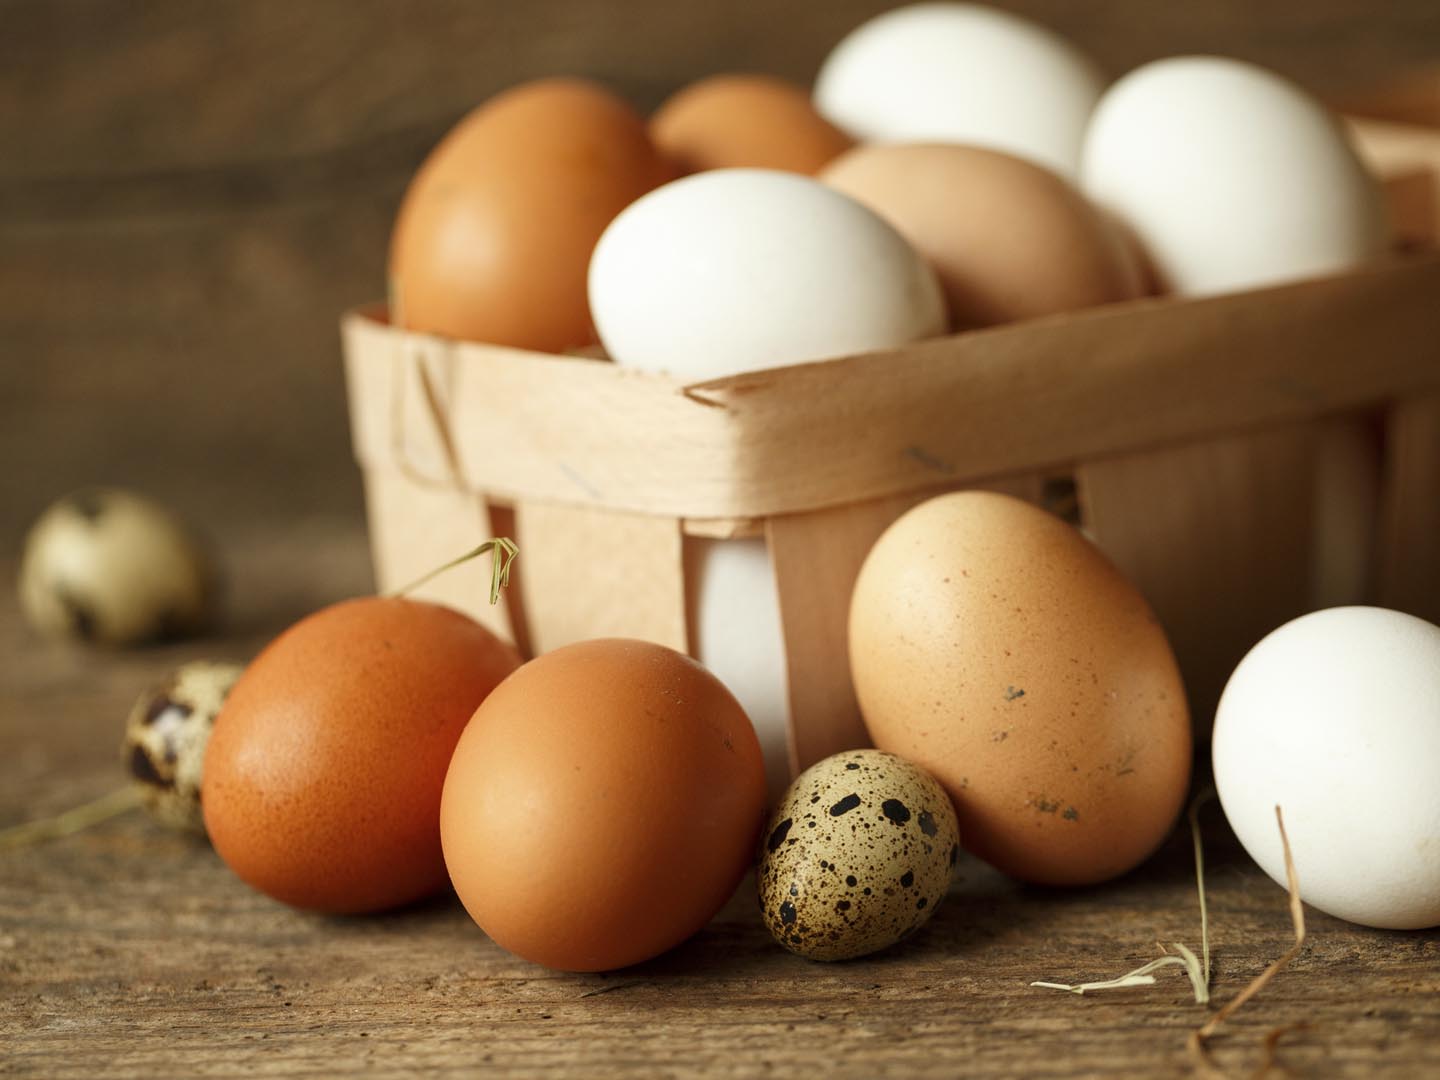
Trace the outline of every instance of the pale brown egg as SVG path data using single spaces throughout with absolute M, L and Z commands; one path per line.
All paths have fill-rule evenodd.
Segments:
M 764 815 L 765 777 L 758 739 L 742 708 L 718 679 L 688 657 L 662 646 L 634 640 L 604 639 L 571 644 L 531 661 L 500 685 L 470 721 L 455 751 L 445 783 L 440 819 L 446 863 L 459 897 L 480 927 L 504 948 L 534 962 L 562 970 L 597 971 L 632 965 L 670 949 L 700 929 L 728 901 L 750 864 Z
M 656 145 L 685 173 L 732 167 L 768 168 L 811 175 L 852 146 L 854 141 L 818 113 L 807 91 L 782 79 L 764 75 L 730 74 L 709 77 L 687 86 L 667 100 L 651 119 L 650 134 Z
M 907 512 L 880 537 L 864 563 L 853 593 L 849 624 L 851 669 L 865 724 L 877 746 L 916 763 L 939 779 L 955 803 L 963 846 L 1003 871 L 1029 882 L 1072 885 L 1099 882 L 1130 870 L 1157 848 L 1176 820 L 1191 774 L 1191 732 L 1184 688 L 1166 636 L 1141 594 L 1080 532 L 1046 512 L 1006 495 L 969 491 L 937 497 Z
M 439 605 L 406 599 L 371 597 L 335 604 L 300 621 L 265 648 L 236 682 L 216 720 L 204 755 L 202 799 L 205 826 L 219 855 L 249 885 L 293 906 L 333 913 L 375 912 L 414 901 L 443 888 L 446 878 L 438 827 L 441 790 L 452 751 L 470 715 L 497 683 L 520 663 L 515 649 L 466 616 Z
M 859 146 L 827 166 L 818 178 L 872 209 L 902 233 L 935 268 L 947 296 L 954 329 L 982 327 L 1144 296 L 1145 278 L 1133 248 L 1108 219 L 1065 179 L 1042 167 L 995 150 L 955 144 L 896 144 Z
M 586 294 L 586 275 L 591 252 L 604 227 L 629 203 L 674 175 L 650 142 L 641 116 L 602 86 L 582 80 L 557 78 L 525 83 L 497 96 L 464 118 L 429 155 L 405 194 L 392 236 L 389 265 L 393 318 L 404 327 L 447 337 L 554 352 L 594 342 Z

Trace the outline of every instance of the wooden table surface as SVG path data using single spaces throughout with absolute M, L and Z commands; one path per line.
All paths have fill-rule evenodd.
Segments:
M 115 788 L 123 717 L 140 691 L 183 660 L 247 657 L 278 630 L 318 605 L 371 588 L 357 473 L 349 458 L 335 323 L 341 309 L 380 294 L 386 237 L 402 187 L 427 149 L 465 109 L 512 81 L 566 70 L 606 78 L 643 107 L 710 70 L 768 70 L 806 81 L 832 42 L 890 0 L 707 3 L 647 0 L 617 6 L 560 0 L 514 5 L 492 0 L 228 0 L 99 5 L 51 0 L 0 0 L 0 603 L 0 827 L 71 807 Z M 382 918 L 323 918 L 290 911 L 241 885 L 204 843 L 170 834 L 137 812 L 61 841 L 0 856 L 0 1077 L 486 1075 L 1191 1076 L 1185 1036 L 1207 1016 L 1172 969 L 1154 987 L 1079 998 L 1027 985 L 1117 975 L 1158 954 L 1156 941 L 1199 942 L 1187 835 L 1122 882 L 1074 893 L 1021 887 L 972 862 L 924 934 L 876 958 L 824 967 L 790 956 L 767 939 L 748 882 L 709 928 L 670 955 L 628 971 L 587 977 L 548 972 L 506 955 L 484 938 L 451 896 Z M 75 651 L 38 642 L 20 623 L 12 584 L 24 528 L 47 502 L 75 486 L 100 482 L 137 485 L 209 527 L 233 579 L 226 628 L 212 639 L 126 653 Z M 1304 1022 L 1279 1042 L 1279 1063 L 1298 1076 L 1440 1077 L 1440 934 L 1369 932 L 1311 912 L 1308 948 L 1213 1041 L 1215 1060 L 1237 1077 L 1257 1068 L 1267 1031 Z M 1153 4 L 1138 0 L 1015 0 L 1012 6 L 1063 31 L 1116 72 L 1170 52 L 1227 52 L 1265 63 L 1337 98 L 1440 57 L 1435 0 L 1319 0 L 1305 5 Z M 1217 1003 L 1227 1001 L 1291 941 L 1284 894 L 1244 857 L 1213 805 L 1205 816 Z
M 1074 892 L 1022 887 L 969 860 L 950 898 L 921 935 L 877 957 L 827 966 L 796 958 L 772 943 L 758 916 L 750 880 L 709 928 L 670 954 L 630 970 L 598 975 L 555 974 L 508 955 L 487 940 L 450 895 L 392 915 L 339 919 L 295 912 L 254 892 L 230 874 L 207 845 L 166 831 L 137 811 L 86 832 L 0 857 L 0 1075 L 33 1077 L 438 1075 L 725 1076 L 1192 1076 L 1185 1036 L 1208 1016 L 1176 969 L 1162 970 L 1157 986 L 1079 997 L 1027 986 L 1034 979 L 1069 981 L 1116 976 L 1157 955 L 1157 941 L 1200 944 L 1188 834 L 1179 831 L 1157 857 L 1118 883 Z M 179 661 L 203 657 L 244 659 L 297 615 L 370 586 L 364 534 L 354 521 L 331 519 L 225 535 L 221 544 L 232 579 L 227 629 L 211 639 L 124 653 L 87 652 L 39 642 L 22 625 L 10 596 L 0 599 L 0 825 L 48 814 L 103 794 L 121 782 L 117 745 L 131 699 Z M 1214 1059 L 1234 1076 L 1249 1075 L 1263 1059 L 1263 1037 L 1277 1026 L 1308 1024 L 1281 1039 L 1278 1061 L 1296 1076 L 1440 1077 L 1440 932 L 1398 933 L 1360 929 L 1310 911 L 1307 949 L 1213 1040 Z M 1213 804 L 1205 814 L 1216 1005 L 1224 1003 L 1288 946 L 1291 934 L 1284 893 L 1244 857 Z

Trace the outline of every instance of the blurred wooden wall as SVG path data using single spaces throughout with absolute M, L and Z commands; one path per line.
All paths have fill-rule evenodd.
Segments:
M 855 24 L 891 5 L 873 0 L 796 0 L 789 2 L 398 0 L 0 0 L 0 548 L 13 552 L 25 524 L 49 499 L 77 485 L 103 481 L 138 485 L 223 529 L 258 519 L 360 513 L 359 481 L 350 462 L 335 319 L 343 308 L 380 295 L 389 223 L 406 180 L 429 147 L 467 109 L 509 83 L 543 74 L 580 73 L 607 79 L 644 108 L 689 79 L 721 69 L 763 69 L 808 82 L 828 48 Z M 1409 66 L 1440 61 L 1440 5 L 1437 0 L 1159 3 L 1154 0 L 1012 0 L 1005 4 L 1063 31 L 1117 73 L 1147 59 L 1179 52 L 1222 52 L 1269 64 L 1327 95 L 1346 95 Z

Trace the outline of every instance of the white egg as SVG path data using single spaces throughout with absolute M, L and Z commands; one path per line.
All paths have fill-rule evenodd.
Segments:
M 857 202 L 805 176 L 761 169 L 724 169 L 695 174 L 652 191 L 619 214 L 600 238 L 589 268 L 589 295 L 593 318 L 607 353 L 619 364 L 695 380 L 877 349 L 944 332 L 946 318 L 941 291 L 932 270 L 894 228 Z
M 1213 738 L 1213 763 L 1217 789 L 1228 820 L 1251 857 L 1277 882 L 1285 882 L 1285 868 L 1274 808 L 1281 805 L 1303 899 L 1318 909 L 1351 922 L 1382 928 L 1415 929 L 1440 925 L 1440 627 L 1396 611 L 1370 607 L 1342 607 L 1311 613 L 1278 628 L 1253 648 L 1233 673 L 1218 707 Z
M 788 683 L 778 595 L 766 541 L 757 539 L 695 540 L 690 585 L 695 621 L 695 657 L 731 689 L 754 725 L 764 755 L 768 789 L 773 800 L 783 793 L 790 783 L 788 739 Z
M 1098 67 L 1072 45 L 1045 27 L 1006 11 L 968 3 L 921 3 L 888 11 L 853 30 L 827 57 L 816 80 L 815 101 L 822 114 L 860 140 L 890 142 L 962 142 L 1005 151 L 1045 166 L 1071 179 L 1076 175 L 1086 123 L 1106 81 Z
M 1150 63 L 1121 78 L 1100 100 L 1086 136 L 1081 169 L 1081 185 L 1089 196 L 1128 224 L 1150 257 L 1160 282 L 1170 291 L 1192 295 L 1225 293 L 1336 272 L 1383 253 L 1390 238 L 1380 189 L 1328 111 L 1298 87 L 1265 69 L 1237 60 L 1214 57 L 1178 57 Z
M 707 172 L 674 182 L 642 198 L 617 217 L 598 243 L 590 268 L 590 305 L 606 351 L 619 366 L 671 374 L 694 381 L 821 358 L 894 346 L 945 331 L 946 319 L 940 287 L 932 271 L 893 228 L 854 201 L 806 177 L 764 170 L 734 169 Z M 731 688 L 760 734 L 772 796 L 789 785 L 788 688 L 784 639 L 773 567 L 764 539 L 697 540 L 690 541 L 689 600 L 694 616 L 696 658 Z

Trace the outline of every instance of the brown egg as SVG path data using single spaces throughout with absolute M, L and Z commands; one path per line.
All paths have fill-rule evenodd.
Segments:
M 686 173 L 729 167 L 767 168 L 812 175 L 853 145 L 853 140 L 820 115 L 805 90 L 781 79 L 763 75 L 716 75 L 689 85 L 668 99 L 651 119 L 650 134 L 656 145 Z
M 220 856 L 245 882 L 277 899 L 301 908 L 337 913 L 378 911 L 414 901 L 443 888 L 446 877 L 439 836 L 439 799 L 451 753 L 469 717 L 494 686 L 520 663 L 516 651 L 469 618 L 439 605 L 397 598 L 364 598 L 337 604 L 303 619 L 276 639 L 252 662 L 231 691 L 215 723 L 205 755 L 202 798 L 205 825 Z
M 532 660 L 503 683 L 476 713 L 456 749 L 445 784 L 441 813 L 445 858 L 457 893 L 476 922 L 501 946 L 536 963 L 563 970 L 598 971 L 633 965 L 675 946 L 699 930 L 727 901 L 750 865 L 764 812 L 765 778 L 759 742 L 745 713 L 719 680 L 688 657 L 661 646 L 632 640 L 604 639 L 570 645 Z
M 1103 881 L 1133 868 L 1162 842 L 1178 815 L 1191 772 L 1191 733 L 1184 689 L 1168 640 L 1142 596 L 1082 534 L 1050 514 L 1006 495 L 968 491 L 934 498 L 903 515 L 875 543 L 856 582 L 850 613 L 850 658 L 855 687 L 867 728 L 878 747 L 908 759 L 935 775 L 955 802 L 963 846 L 1003 871 L 1033 883 L 1074 885 Z
M 405 194 L 392 236 L 389 267 L 394 317 L 401 326 L 442 336 L 554 352 L 594 342 L 586 295 L 586 273 L 591 252 L 602 231 L 621 209 L 674 174 L 647 139 L 643 120 L 626 103 L 598 85 L 576 79 L 549 79 L 524 84 L 494 98 L 463 119 L 427 158 Z
M 1042 167 L 997 151 L 967 145 L 862 145 L 835 161 L 821 173 L 820 179 L 872 209 L 899 230 L 936 269 L 949 302 L 953 327 L 960 329 L 986 326 L 1144 296 L 1144 280 L 1133 250 L 1110 222 L 1064 179 Z

